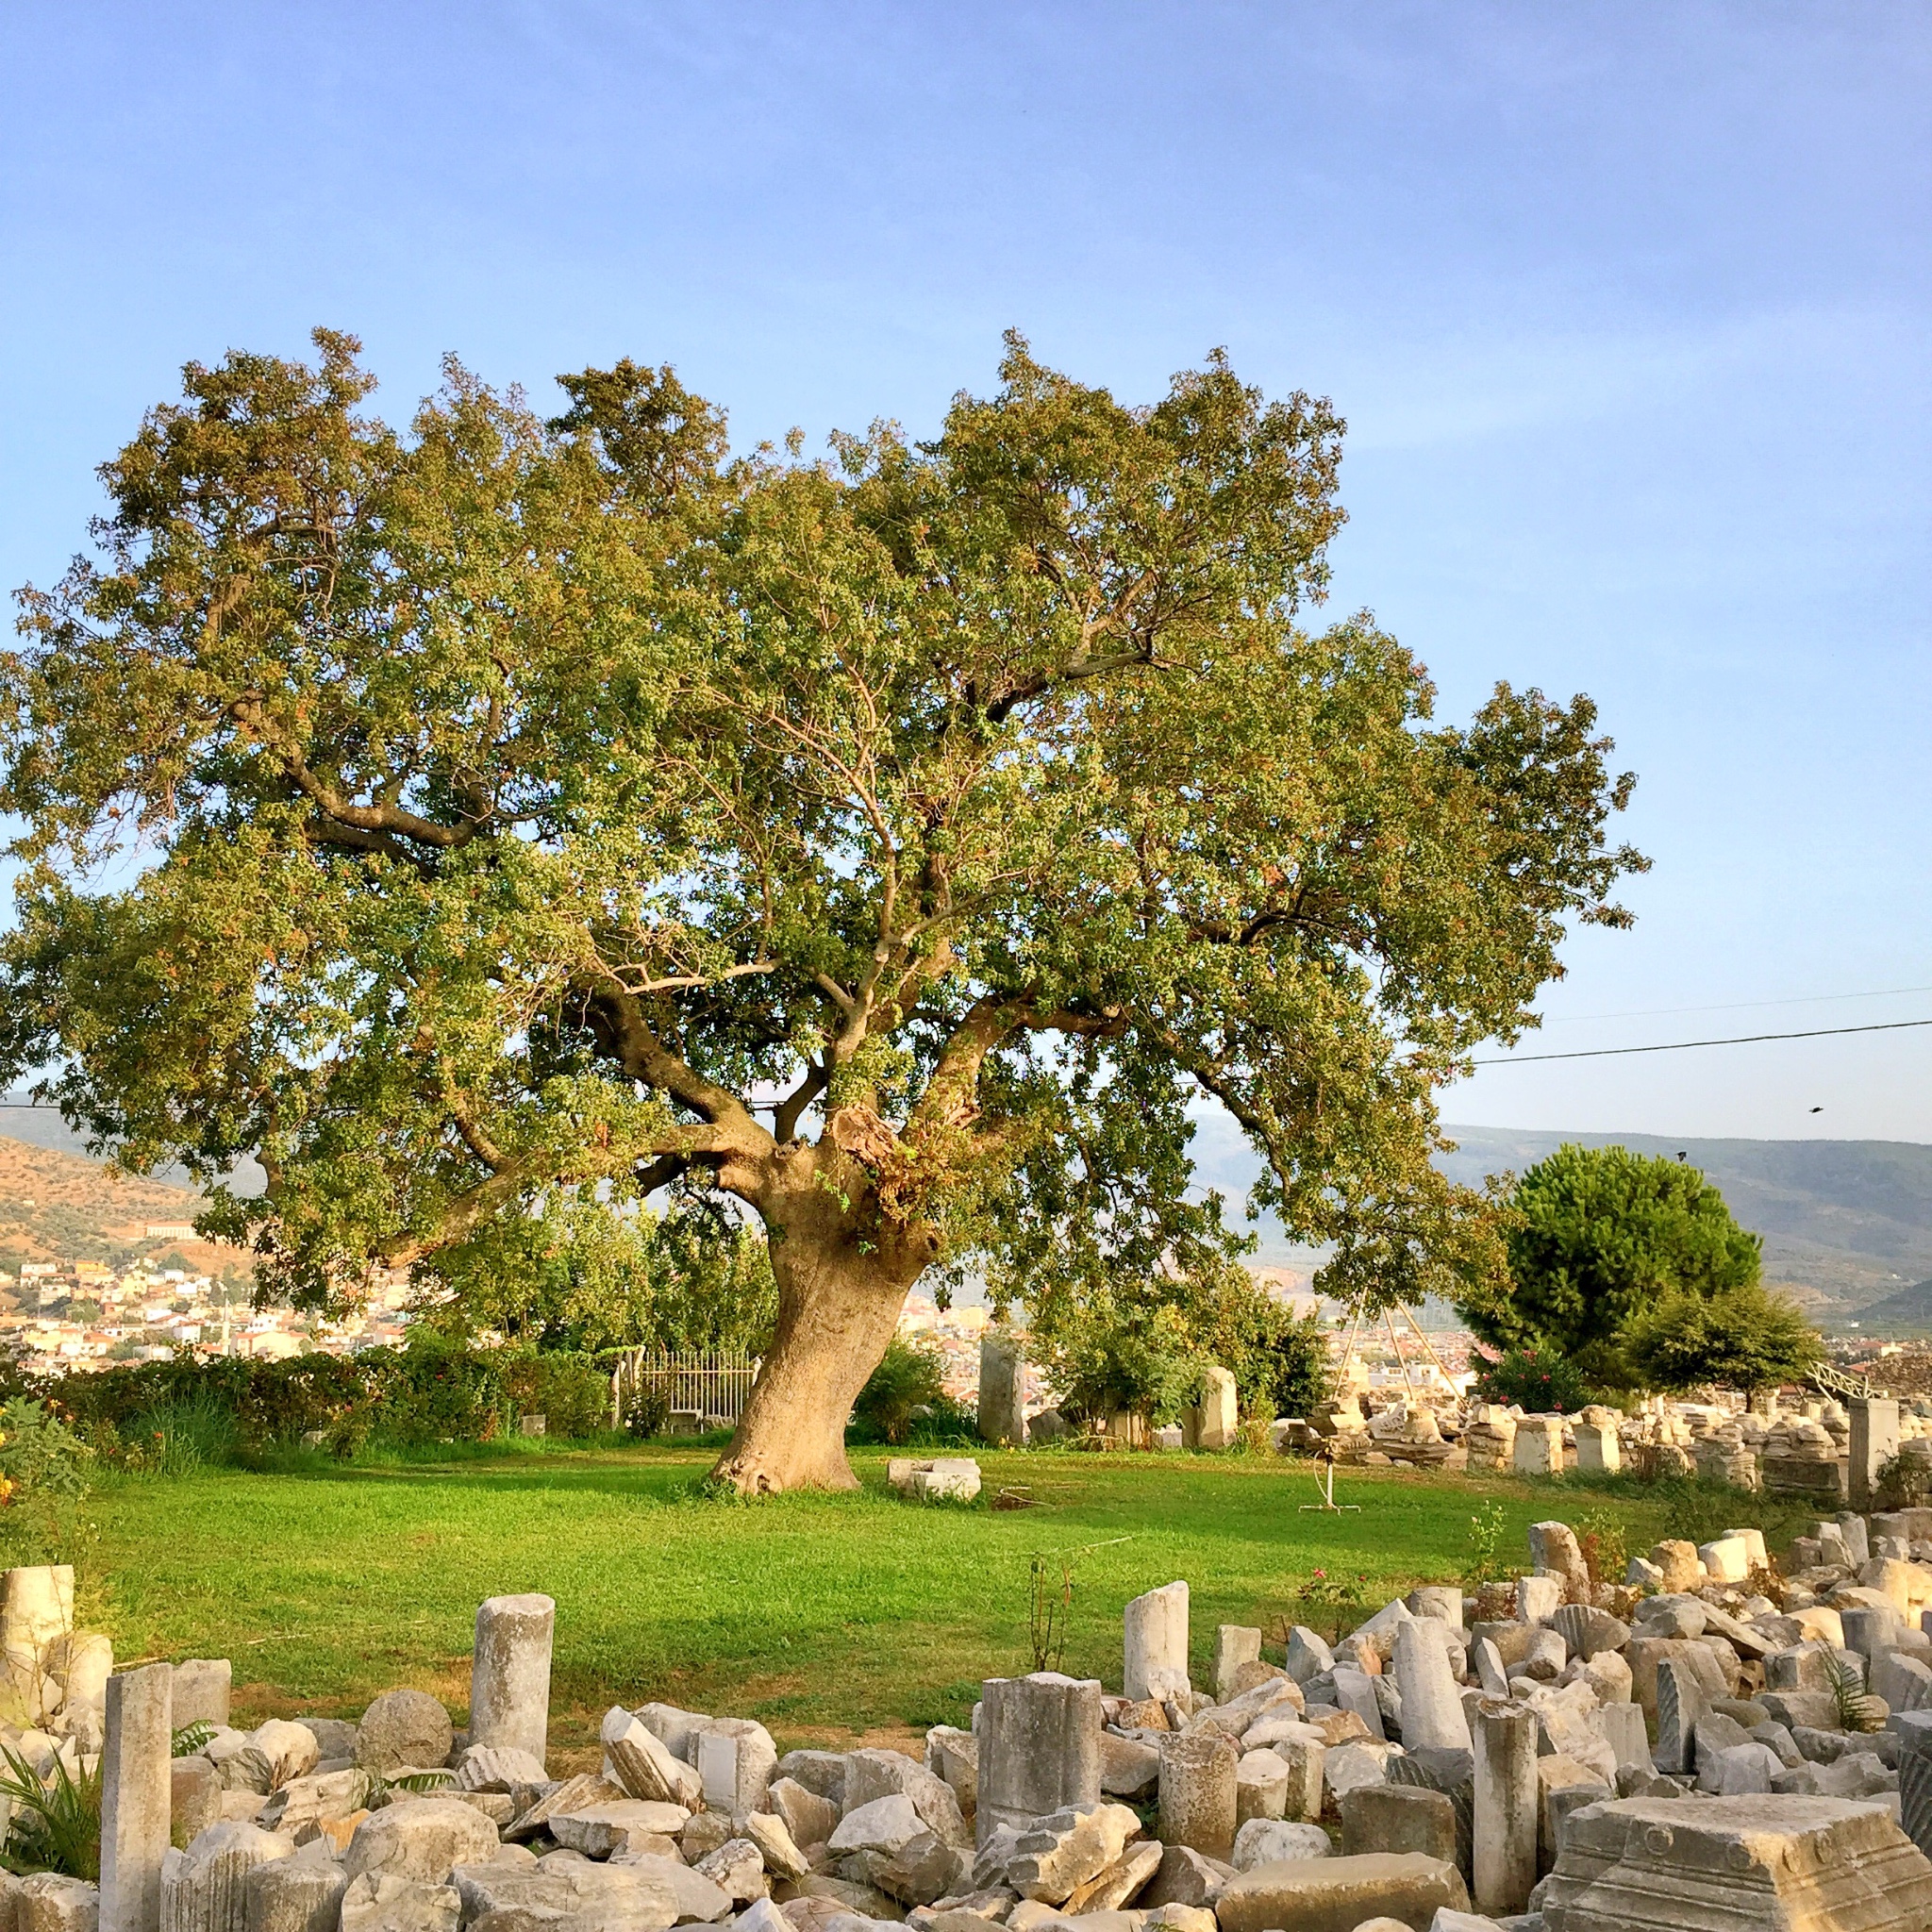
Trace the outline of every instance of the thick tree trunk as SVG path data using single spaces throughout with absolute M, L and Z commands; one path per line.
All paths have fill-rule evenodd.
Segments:
M 731 1443 L 712 1473 L 747 1494 L 808 1488 L 856 1489 L 858 1485 L 844 1453 L 844 1430 L 853 1402 L 885 1352 L 908 1292 L 932 1255 L 929 1241 L 906 1236 L 859 1235 L 860 1218 L 827 1189 L 809 1186 L 764 1208 L 780 1302 L 775 1335 Z

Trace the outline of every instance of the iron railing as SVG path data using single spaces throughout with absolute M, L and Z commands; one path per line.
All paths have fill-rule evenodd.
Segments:
M 672 1415 L 696 1416 L 706 1427 L 735 1425 L 741 1415 L 759 1367 L 758 1359 L 732 1352 L 673 1353 L 641 1348 L 619 1351 L 611 1355 L 611 1426 L 623 1427 L 639 1397 L 648 1391 L 660 1396 Z

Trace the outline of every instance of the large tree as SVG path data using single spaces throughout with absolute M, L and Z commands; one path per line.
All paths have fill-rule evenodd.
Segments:
M 1590 1380 L 1608 1389 L 1627 1389 L 1642 1379 L 1624 1346 L 1632 1322 L 1664 1300 L 1689 1295 L 1704 1302 L 1751 1288 L 1760 1278 L 1761 1240 L 1737 1224 L 1718 1189 L 1685 1162 L 1640 1155 L 1619 1145 L 1591 1148 L 1568 1142 L 1524 1173 L 1508 1199 L 1507 1278 L 1475 1283 L 1462 1297 L 1462 1311 L 1478 1337 L 1500 1348 L 1543 1347 L 1562 1353 Z
M 243 353 L 201 367 L 109 464 L 97 549 L 51 591 L 24 592 L 23 647 L 0 667 L 7 754 L 0 807 L 21 819 L 19 924 L 4 944 L 5 1059 L 132 1165 L 177 1158 L 210 1182 L 251 1151 L 269 1176 L 259 1200 L 219 1194 L 208 1225 L 254 1244 L 268 1291 L 341 1300 L 380 1261 L 460 1288 L 591 1202 L 619 1218 L 662 1189 L 675 1214 L 728 1196 L 762 1222 L 779 1292 L 776 1335 L 721 1475 L 747 1490 L 850 1482 L 841 1426 L 924 1271 L 981 1265 L 1010 1293 L 1037 1268 L 1187 1267 L 1233 1238 L 1191 1192 L 1188 1106 L 1205 1091 L 1230 1108 L 1271 1165 L 1263 1195 L 1300 1236 L 1338 1243 L 1331 1284 L 1408 1293 L 1480 1226 L 1479 1204 L 1436 1175 L 1434 1092 L 1481 1038 L 1514 1036 L 1571 921 L 1621 922 L 1605 824 L 1630 783 L 1608 775 L 1591 706 L 1499 688 L 1467 726 L 1437 725 L 1425 671 L 1366 616 L 1311 631 L 1299 615 L 1324 590 L 1342 424 L 1321 401 L 1265 401 L 1217 358 L 1142 408 L 1051 373 L 1012 339 L 993 398 L 958 397 L 929 445 L 880 425 L 820 463 L 767 450 L 731 460 L 720 414 L 663 371 L 624 365 L 563 379 L 570 408 L 551 423 L 455 367 L 404 433 L 373 418 L 355 341 L 320 331 L 313 367 Z

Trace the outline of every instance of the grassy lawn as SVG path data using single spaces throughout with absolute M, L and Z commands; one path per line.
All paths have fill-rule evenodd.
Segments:
M 1491 1497 L 1506 1512 L 1505 1563 L 1522 1564 L 1527 1523 L 1607 1504 L 1641 1550 L 1661 1531 L 1655 1505 L 1506 1479 L 1344 1471 L 1336 1488 L 1360 1513 L 1305 1514 L 1315 1486 L 1307 1465 L 1252 1457 L 982 1454 L 988 1487 L 1027 1485 L 1039 1507 L 1012 1511 L 909 1505 L 885 1487 L 885 1452 L 857 1451 L 864 1492 L 731 1506 L 694 1493 L 712 1451 L 653 1446 L 605 1450 L 522 1449 L 440 1462 L 108 1479 L 91 1503 L 99 1540 L 92 1594 L 121 1656 L 229 1656 L 235 1662 L 238 1720 L 299 1710 L 352 1717 L 381 1689 L 414 1684 L 465 1709 L 473 1612 L 484 1595 L 541 1589 L 558 1602 L 553 1734 L 589 1755 L 603 1708 L 651 1698 L 764 1720 L 781 1743 L 902 1739 L 932 1722 L 965 1722 L 981 1677 L 1028 1670 L 1028 1569 L 1034 1552 L 1079 1551 L 1065 1668 L 1118 1685 L 1121 1607 L 1130 1595 L 1179 1576 L 1191 1584 L 1197 1682 L 1206 1679 L 1216 1623 L 1271 1624 L 1292 1613 L 1311 1570 L 1368 1577 L 1368 1608 L 1419 1580 L 1457 1580 L 1466 1567 L 1471 1514 Z

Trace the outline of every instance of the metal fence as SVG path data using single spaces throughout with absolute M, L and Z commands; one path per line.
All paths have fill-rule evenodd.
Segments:
M 734 1353 L 667 1353 L 641 1348 L 620 1352 L 611 1362 L 611 1415 L 613 1427 L 622 1427 L 640 1396 L 649 1393 L 660 1397 L 674 1420 L 696 1419 L 703 1427 L 734 1425 L 741 1414 L 760 1364 L 756 1358 Z

